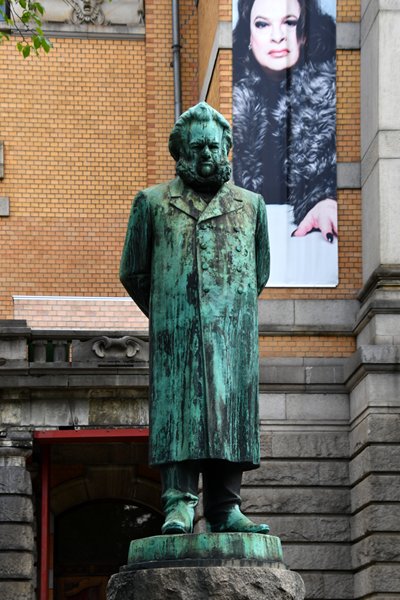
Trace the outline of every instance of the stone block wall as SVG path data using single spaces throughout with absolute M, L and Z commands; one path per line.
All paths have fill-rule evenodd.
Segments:
M 349 416 L 349 397 L 343 382 L 343 359 L 304 358 L 261 359 L 260 423 L 261 427 L 261 468 L 245 475 L 243 492 L 244 506 L 257 520 L 269 522 L 272 532 L 282 538 L 284 558 L 290 568 L 300 573 L 306 585 L 306 598 L 337 600 L 353 598 L 353 574 L 351 562 L 351 506 L 348 458 L 349 454 L 348 424 Z
M 261 467 L 244 475 L 242 493 L 244 511 L 256 521 L 270 523 L 271 533 L 281 536 L 286 564 L 301 574 L 306 584 L 307 599 L 326 600 L 392 599 L 398 595 L 399 529 L 400 414 L 398 397 L 400 354 L 398 345 L 362 345 L 350 358 L 293 357 L 265 358 L 261 360 L 260 385 Z M 2 600 L 30 599 L 37 581 L 33 562 L 39 550 L 33 535 L 34 528 L 31 483 L 25 462 L 30 451 L 33 432 L 63 428 L 93 429 L 143 427 L 148 424 L 148 369 L 144 363 L 115 365 L 120 346 L 110 344 L 110 355 L 102 359 L 91 351 L 90 332 L 81 332 L 82 344 L 74 343 L 62 362 L 35 362 L 25 346 L 31 338 L 39 339 L 41 334 L 15 324 L 0 331 L 0 423 L 0 588 Z M 158 485 L 146 466 L 145 451 L 129 447 L 112 450 L 99 446 L 88 452 L 79 444 L 69 455 L 73 467 L 70 483 L 64 474 L 52 497 L 53 507 L 64 511 L 68 489 L 81 498 L 96 498 L 97 492 L 109 495 L 111 490 L 133 489 L 136 498 L 145 503 L 151 498 L 153 508 Z M 305 327 L 306 313 L 299 304 L 292 314 L 298 316 L 290 327 Z M 336 321 L 330 325 L 344 328 L 349 315 L 338 304 Z M 260 312 L 262 327 L 269 325 L 263 307 Z M 84 469 L 76 469 L 83 452 L 87 463 Z M 274 320 L 279 307 L 271 303 L 270 320 Z M 131 471 L 132 461 L 143 471 Z M 84 478 L 85 469 L 90 475 L 90 486 Z M 286 320 L 290 321 L 291 310 L 286 311 Z M 313 314 L 320 312 L 316 303 Z M 64 333 L 66 340 L 73 335 Z
M 36 581 L 35 561 L 36 555 L 36 547 L 34 537 L 34 521 L 31 477 L 26 468 L 26 459 L 30 452 L 31 444 L 27 441 L 9 440 L 0 442 L 0 597 L 5 600 L 33 600 Z M 29 433 L 26 437 L 29 440 Z

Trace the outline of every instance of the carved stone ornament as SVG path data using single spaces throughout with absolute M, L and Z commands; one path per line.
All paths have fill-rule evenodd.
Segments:
M 100 25 L 104 25 L 105 21 L 105 16 L 102 10 L 101 6 L 105 0 L 83 0 L 83 2 L 79 2 L 75 0 L 68 0 L 68 2 L 73 8 L 71 20 L 74 24 L 91 23 Z
M 73 362 L 90 362 L 119 364 L 128 363 L 147 363 L 149 359 L 148 343 L 138 338 L 130 336 L 126 336 L 119 338 L 113 338 L 106 336 L 101 336 L 85 341 L 74 340 L 72 344 L 72 358 Z
M 63 24 L 71 24 L 75 26 L 144 26 L 144 0 L 42 0 L 42 4 L 45 10 L 43 19 L 44 23 Z
M 92 348 L 93 351 L 98 357 L 102 358 L 106 357 L 107 353 L 112 349 L 120 351 L 128 358 L 133 358 L 140 350 L 140 346 L 134 338 L 129 336 L 125 336 L 117 339 L 110 338 L 106 336 L 102 336 L 93 343 Z

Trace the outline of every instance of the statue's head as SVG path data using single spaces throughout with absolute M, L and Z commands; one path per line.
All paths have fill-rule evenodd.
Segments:
M 177 162 L 176 169 L 177 173 L 187 185 L 197 190 L 207 192 L 214 192 L 225 182 L 230 179 L 231 171 L 228 159 L 228 154 L 232 144 L 231 127 L 223 116 L 205 102 L 201 102 L 181 115 L 177 121 L 170 135 L 169 144 L 170 153 Z

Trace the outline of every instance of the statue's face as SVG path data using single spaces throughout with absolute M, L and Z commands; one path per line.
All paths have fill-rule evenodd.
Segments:
M 193 121 L 190 125 L 188 135 L 188 158 L 198 175 L 203 178 L 207 178 L 213 175 L 216 171 L 219 164 L 224 160 L 225 156 L 223 141 L 223 129 L 214 121 L 209 121 L 203 122 Z

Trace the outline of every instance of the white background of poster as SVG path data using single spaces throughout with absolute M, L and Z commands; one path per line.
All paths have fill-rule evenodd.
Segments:
M 303 237 L 290 238 L 291 233 L 296 229 L 296 225 L 289 225 L 292 208 L 287 205 L 266 205 L 269 225 L 269 235 L 271 258 L 271 267 L 270 276 L 267 287 L 316 287 L 313 283 L 306 285 L 305 281 L 318 282 L 319 287 L 333 287 L 337 285 L 338 244 L 336 237 L 332 244 L 326 242 L 319 231 L 313 232 Z M 299 254 L 307 256 L 307 261 L 299 262 L 297 258 Z M 287 239 L 286 243 L 282 245 L 282 239 Z

